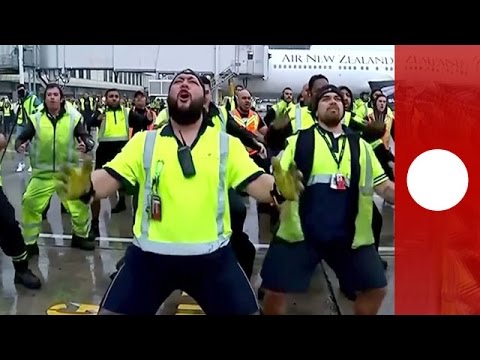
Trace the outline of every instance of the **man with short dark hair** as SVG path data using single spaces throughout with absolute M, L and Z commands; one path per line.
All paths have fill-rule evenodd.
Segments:
M 91 127 L 98 127 L 98 140 L 99 144 L 96 153 L 95 169 L 100 169 L 117 155 L 129 140 L 129 114 L 125 107 L 120 105 L 120 95 L 118 89 L 110 89 L 105 92 L 106 103 L 105 110 L 101 109 L 97 109 L 91 119 Z M 99 227 L 100 201 L 95 201 L 91 204 L 92 216 L 92 221 L 90 237 L 96 238 L 100 236 Z M 124 193 L 120 193 L 117 205 L 111 210 L 112 214 L 118 213 L 126 210 L 126 202 Z

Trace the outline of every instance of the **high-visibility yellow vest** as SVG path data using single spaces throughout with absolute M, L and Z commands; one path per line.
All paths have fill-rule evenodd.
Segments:
M 359 156 L 360 172 L 359 187 L 358 212 L 355 219 L 355 232 L 352 244 L 352 248 L 357 248 L 361 246 L 373 244 L 374 240 L 371 224 L 373 211 L 373 189 L 374 185 L 373 170 L 373 166 L 381 167 L 378 163 L 372 164 L 374 155 L 369 146 L 363 139 L 359 139 L 359 143 L 360 151 Z M 307 188 L 318 186 L 329 186 L 333 175 L 339 172 L 345 176 L 347 186 L 349 186 L 351 172 L 350 153 L 348 144 L 346 145 L 344 157 L 339 170 L 337 170 L 337 164 L 333 161 L 325 161 L 325 159 L 332 159 L 330 150 L 324 139 L 320 136 L 315 128 L 303 131 L 314 131 L 314 160 L 309 179 L 307 181 Z M 281 215 L 280 221 L 280 225 L 277 235 L 281 238 L 289 242 L 296 242 L 304 240 L 304 238 L 299 213 L 299 202 L 288 202 L 285 209 Z M 289 146 L 283 155 L 287 157 L 281 160 L 282 164 L 282 168 L 288 168 L 287 164 L 291 163 L 294 159 L 293 155 L 296 151 L 299 132 L 288 139 Z M 344 136 L 339 144 L 348 140 Z
M 36 95 L 30 95 L 24 100 L 23 105 L 23 109 L 24 111 L 22 111 L 22 104 L 19 102 L 17 121 L 17 125 L 23 126 L 25 123 L 26 119 L 24 119 L 24 112 L 25 112 L 27 117 L 30 117 L 36 110 L 35 106 L 34 105 L 36 99 L 37 99 Z
M 67 110 L 63 116 L 58 120 L 54 126 L 44 111 L 39 111 L 30 118 L 35 129 L 35 135 L 30 153 L 30 158 L 33 176 L 40 176 L 51 177 L 63 165 L 78 166 L 79 160 L 76 140 L 74 136 L 74 130 L 81 119 L 81 114 L 75 110 L 71 111 Z
M 239 112 L 238 109 L 236 109 L 230 112 L 230 113 L 235 121 L 242 127 L 243 127 L 250 132 L 254 134 L 258 129 L 260 121 L 259 115 L 255 112 L 251 110 L 249 110 L 247 117 L 243 118 Z
M 125 107 L 121 107 L 116 110 L 112 110 L 107 108 L 104 113 L 105 114 L 105 118 L 101 123 L 98 135 L 98 142 L 129 141 L 129 128 L 128 117 L 129 113 Z
M 228 116 L 227 110 L 223 106 L 221 107 L 217 107 L 219 114 L 211 118 L 214 125 L 214 127 L 221 131 L 226 132 L 226 127 Z
M 309 128 L 316 123 L 316 122 L 312 116 L 310 110 L 307 105 L 302 107 L 299 103 L 293 107 L 290 108 L 288 115 L 291 121 L 292 132 L 294 135 L 297 131 Z
M 230 111 L 230 113 L 234 120 L 242 127 L 243 127 L 252 134 L 256 134 L 260 123 L 260 119 L 258 114 L 254 111 L 250 110 L 246 118 L 243 118 L 237 109 Z M 259 150 L 252 149 L 247 147 L 247 149 L 250 155 L 253 155 L 259 152 Z
M 11 103 L 9 102 L 5 102 L 3 108 L 4 116 L 7 117 L 11 116 Z
M 277 117 L 286 111 L 291 111 L 293 107 L 294 108 L 295 108 L 295 104 L 292 102 L 288 103 L 284 100 L 280 100 L 280 101 L 273 105 L 272 108 L 275 112 Z
M 140 188 L 139 210 L 136 215 L 134 230 L 135 237 L 134 243 L 145 251 L 162 254 L 179 255 L 199 255 L 213 252 L 227 244 L 231 233 L 229 212 L 228 208 L 226 175 L 229 147 L 229 136 L 224 132 L 208 127 L 195 147 L 194 152 L 201 146 L 209 149 L 209 156 L 203 159 L 192 154 L 197 173 L 196 177 L 189 179 L 184 179 L 178 162 L 177 145 L 175 138 L 159 136 L 161 130 L 148 131 L 138 134 L 145 138 L 142 151 L 145 180 Z M 152 195 L 155 190 L 161 195 L 163 207 L 162 221 L 151 221 L 149 217 L 150 201 Z M 202 218 L 190 218 L 184 211 L 190 201 L 192 209 L 209 202 L 213 202 L 210 206 L 202 208 Z M 218 172 L 214 186 L 205 186 L 211 179 L 206 179 L 204 174 L 213 171 Z M 155 177 L 158 181 L 157 189 L 153 189 Z M 191 224 L 187 227 L 184 226 L 186 220 Z M 172 186 L 177 189 L 174 194 L 171 190 Z M 198 186 L 192 186 L 192 182 L 198 182 Z M 195 211 L 197 217 L 199 212 Z
M 356 113 L 354 117 L 352 117 L 352 112 L 348 111 L 346 111 L 343 119 L 342 120 L 342 124 L 343 122 L 348 128 L 352 120 L 360 123 L 361 124 L 366 124 L 366 122 L 361 119 Z
M 168 107 L 160 111 L 160 112 L 154 121 L 154 127 L 157 128 L 162 124 L 167 122 L 169 118 L 169 116 Z

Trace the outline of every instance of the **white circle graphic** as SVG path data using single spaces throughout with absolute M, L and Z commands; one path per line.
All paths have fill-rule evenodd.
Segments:
M 407 176 L 407 184 L 410 195 L 418 205 L 428 210 L 435 211 L 444 211 L 452 208 L 458 204 L 463 198 L 467 192 L 469 179 L 466 167 L 461 159 L 456 155 L 449 151 L 441 149 L 433 149 L 425 152 L 418 156 L 412 163 L 409 168 Z

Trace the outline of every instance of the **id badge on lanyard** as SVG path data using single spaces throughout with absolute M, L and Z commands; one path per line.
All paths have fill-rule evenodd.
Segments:
M 335 190 L 346 190 L 345 178 L 342 174 L 338 173 L 335 174 L 331 176 L 330 187 Z
M 163 162 L 159 161 L 156 164 L 154 177 L 152 182 L 152 186 L 150 200 L 150 220 L 162 221 L 162 202 L 159 193 L 159 188 L 160 176 L 163 166 Z
M 325 141 L 330 151 L 333 158 L 337 165 L 337 169 L 336 173 L 331 176 L 330 183 L 330 187 L 335 190 L 344 191 L 347 189 L 345 176 L 340 173 L 340 166 L 344 155 L 347 139 L 345 138 L 343 142 L 342 147 L 340 151 L 339 158 L 337 158 L 333 149 L 324 133 L 320 130 L 318 130 L 321 135 Z

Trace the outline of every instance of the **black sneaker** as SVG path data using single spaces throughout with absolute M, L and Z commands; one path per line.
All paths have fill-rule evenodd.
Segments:
M 95 249 L 95 242 L 93 238 L 86 238 L 80 237 L 76 235 L 73 235 L 72 238 L 71 246 L 74 248 L 78 248 L 84 250 L 90 251 Z
M 20 284 L 29 289 L 40 289 L 41 287 L 41 282 L 39 278 L 35 275 L 33 273 L 30 269 L 28 269 L 24 271 L 17 271 L 15 272 L 14 283 L 16 284 Z

